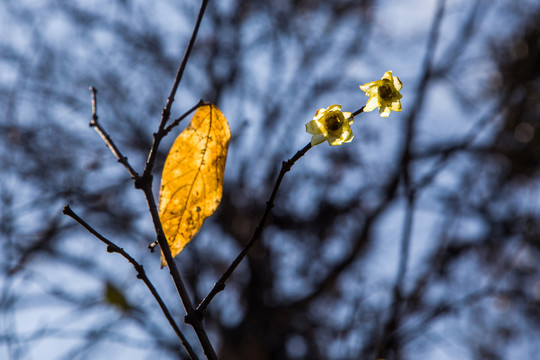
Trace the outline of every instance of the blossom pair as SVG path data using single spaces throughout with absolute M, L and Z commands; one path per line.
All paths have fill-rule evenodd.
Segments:
M 353 114 L 349 112 L 341 112 L 341 105 L 332 105 L 331 107 L 319 109 L 312 120 L 306 124 L 306 131 L 313 135 L 311 142 L 312 146 L 322 143 L 326 140 L 331 145 L 339 145 L 349 142 L 353 139 L 353 135 L 350 125 L 354 122 Z M 391 71 L 387 71 L 380 80 L 374 81 L 360 86 L 360 89 L 364 91 L 369 98 L 367 103 L 362 109 L 363 113 L 379 108 L 380 116 L 387 118 L 391 111 L 402 111 L 400 100 L 402 96 L 399 92 L 402 88 L 402 84 L 398 77 L 393 75 Z

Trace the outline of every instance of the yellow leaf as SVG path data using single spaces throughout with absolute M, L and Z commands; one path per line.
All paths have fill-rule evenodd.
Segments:
M 167 157 L 163 170 L 159 201 L 159 213 L 163 228 L 173 257 L 179 254 L 185 246 L 199 231 L 205 219 L 213 214 L 221 201 L 224 172 L 230 133 L 228 122 L 219 109 L 213 105 L 199 107 L 189 125 L 176 139 Z M 161 265 L 166 266 L 166 261 L 162 255 Z

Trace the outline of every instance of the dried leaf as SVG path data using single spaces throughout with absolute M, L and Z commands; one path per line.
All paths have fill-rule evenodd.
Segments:
M 173 257 L 180 253 L 185 246 L 199 231 L 205 219 L 213 214 L 221 201 L 224 172 L 230 133 L 228 122 L 219 109 L 213 105 L 209 105 L 198 108 L 189 125 L 176 139 L 169 153 L 164 166 L 161 183 L 159 203 L 159 213 L 163 228 Z M 162 266 L 166 266 L 166 261 L 162 255 Z
M 106 303 L 114 307 L 115 307 L 123 312 L 128 312 L 133 309 L 127 300 L 124 294 L 121 290 L 111 283 L 107 281 L 104 291 L 104 299 Z

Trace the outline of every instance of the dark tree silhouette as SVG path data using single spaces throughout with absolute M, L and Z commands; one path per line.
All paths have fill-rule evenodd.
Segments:
M 353 142 L 339 146 L 317 145 L 295 163 L 283 180 L 260 239 L 206 309 L 204 323 L 219 359 L 503 359 L 534 358 L 539 351 L 540 261 L 540 218 L 537 162 L 540 152 L 540 6 L 533 1 L 442 1 L 408 4 L 370 0 L 210 1 L 170 114 L 174 120 L 202 100 L 217 104 L 231 123 L 232 134 L 221 206 L 175 261 L 197 305 L 253 236 L 282 165 L 310 140 L 303 127 L 319 108 L 341 103 L 346 111 L 361 109 L 367 99 L 357 86 L 378 79 L 389 69 L 403 80 L 403 111 L 382 119 L 375 112 L 355 116 Z M 2 157 L 0 196 L 1 271 L 0 318 L 0 359 L 189 358 L 155 300 L 126 259 L 108 252 L 102 243 L 61 212 L 66 204 L 102 235 L 127 251 L 144 269 L 199 358 L 204 356 L 193 329 L 184 322 L 185 313 L 166 270 L 159 270 L 159 252 L 146 247 L 157 239 L 143 194 L 135 188 L 129 174 L 89 126 L 92 114 L 89 85 L 99 89 L 99 120 L 138 174 L 142 171 L 200 5 L 198 1 L 135 2 L 128 0 L 75 3 L 71 1 L 20 2 L 7 0 L 0 4 L 0 150 Z M 185 124 L 184 120 L 161 142 L 154 170 L 154 194 L 158 193 L 160 172 L 170 145 Z

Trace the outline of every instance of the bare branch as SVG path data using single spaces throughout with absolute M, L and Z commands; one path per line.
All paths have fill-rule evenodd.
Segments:
M 127 157 L 124 156 L 120 151 L 109 135 L 98 121 L 97 108 L 97 89 L 91 85 L 90 90 L 92 93 L 92 118 L 89 124 L 90 127 L 94 128 L 117 159 L 128 171 L 131 176 L 131 178 L 135 180 L 139 177 L 137 173 L 129 163 Z
M 151 172 L 158 152 L 158 148 L 161 141 L 174 127 L 178 126 L 181 121 L 194 111 L 200 107 L 208 104 L 201 99 L 197 104 L 190 109 L 181 116 L 173 121 L 170 125 L 163 129 L 158 130 L 158 132 L 153 134 L 153 143 L 150 151 L 148 157 L 143 175 L 147 177 L 151 175 Z
M 172 88 L 165 107 L 162 111 L 161 121 L 157 132 L 158 136 L 154 136 L 154 139 L 148 160 L 145 167 L 144 174 L 150 174 L 154 165 L 155 157 L 156 156 L 151 154 L 156 154 L 163 135 L 160 134 L 165 130 L 165 127 L 170 117 L 170 113 L 172 105 L 173 104 L 175 95 L 181 80 L 187 63 L 197 36 L 198 30 L 206 9 L 209 0 L 202 0 L 201 5 L 193 31 L 182 60 L 177 72 Z
M 266 204 L 266 207 L 263 215 L 252 237 L 248 243 L 216 283 L 210 292 L 197 307 L 198 312 L 203 313 L 206 308 L 217 294 L 225 288 L 225 283 L 255 243 L 260 237 L 263 231 L 266 219 L 274 206 L 274 201 L 280 186 L 282 180 L 285 174 L 291 169 L 295 162 L 307 153 L 308 150 L 313 146 L 309 142 L 305 147 L 298 151 L 292 158 L 287 161 L 282 163 L 282 166 L 270 197 Z
M 127 158 L 123 156 L 107 134 L 97 121 L 96 89 L 91 88 L 93 95 L 92 101 L 93 111 L 91 126 L 95 127 L 113 153 L 129 172 L 136 188 L 144 192 L 157 236 L 157 240 L 165 258 L 176 288 L 186 311 L 185 321 L 192 325 L 198 337 L 202 347 L 208 359 L 218 359 L 203 325 L 202 318 L 195 310 L 179 271 L 173 260 L 168 243 L 163 231 L 152 188 L 153 176 L 151 174 L 160 142 L 164 136 L 186 116 L 205 103 L 201 101 L 167 128 L 165 127 L 170 117 L 170 112 L 174 98 L 195 41 L 208 1 L 202 0 L 201 5 L 194 28 L 183 58 L 178 70 L 169 96 L 165 107 L 162 112 L 162 116 L 158 131 L 154 135 L 154 140 L 142 176 L 139 176 L 129 164 Z
M 409 255 L 413 218 L 416 196 L 416 192 L 412 185 L 410 178 L 410 170 L 411 156 L 414 140 L 417 116 L 423 103 L 428 85 L 432 75 L 435 49 L 438 42 L 439 34 L 445 8 L 445 0 L 439 0 L 438 5 L 433 20 L 426 48 L 426 52 L 423 63 L 423 73 L 419 84 L 414 106 L 407 119 L 405 133 L 405 137 L 400 164 L 401 172 L 407 196 L 407 200 L 406 215 L 404 220 L 403 231 L 401 242 L 400 257 L 398 271 L 393 289 L 391 310 L 387 320 L 385 322 L 383 332 L 377 344 L 377 357 L 382 358 L 387 356 L 388 352 L 399 349 L 400 345 L 400 339 L 394 335 L 395 331 L 401 322 L 403 297 L 402 292 L 402 287 L 405 277 Z
M 174 127 L 178 126 L 180 122 L 184 119 L 190 114 L 201 106 L 210 105 L 210 103 L 206 102 L 201 99 L 198 103 L 181 116 L 173 121 L 170 125 L 165 128 L 162 133 L 162 137 L 166 136 Z
M 82 219 L 68 205 L 64 207 L 63 213 L 73 219 L 93 235 L 107 245 L 107 252 L 112 253 L 118 253 L 131 263 L 137 272 L 137 278 L 143 281 L 150 291 L 159 305 L 166 318 L 180 340 L 189 355 L 191 359 L 197 359 L 197 357 L 187 340 L 174 320 L 169 310 L 150 280 L 147 276 L 143 266 L 139 263 L 122 248 L 106 238 Z

